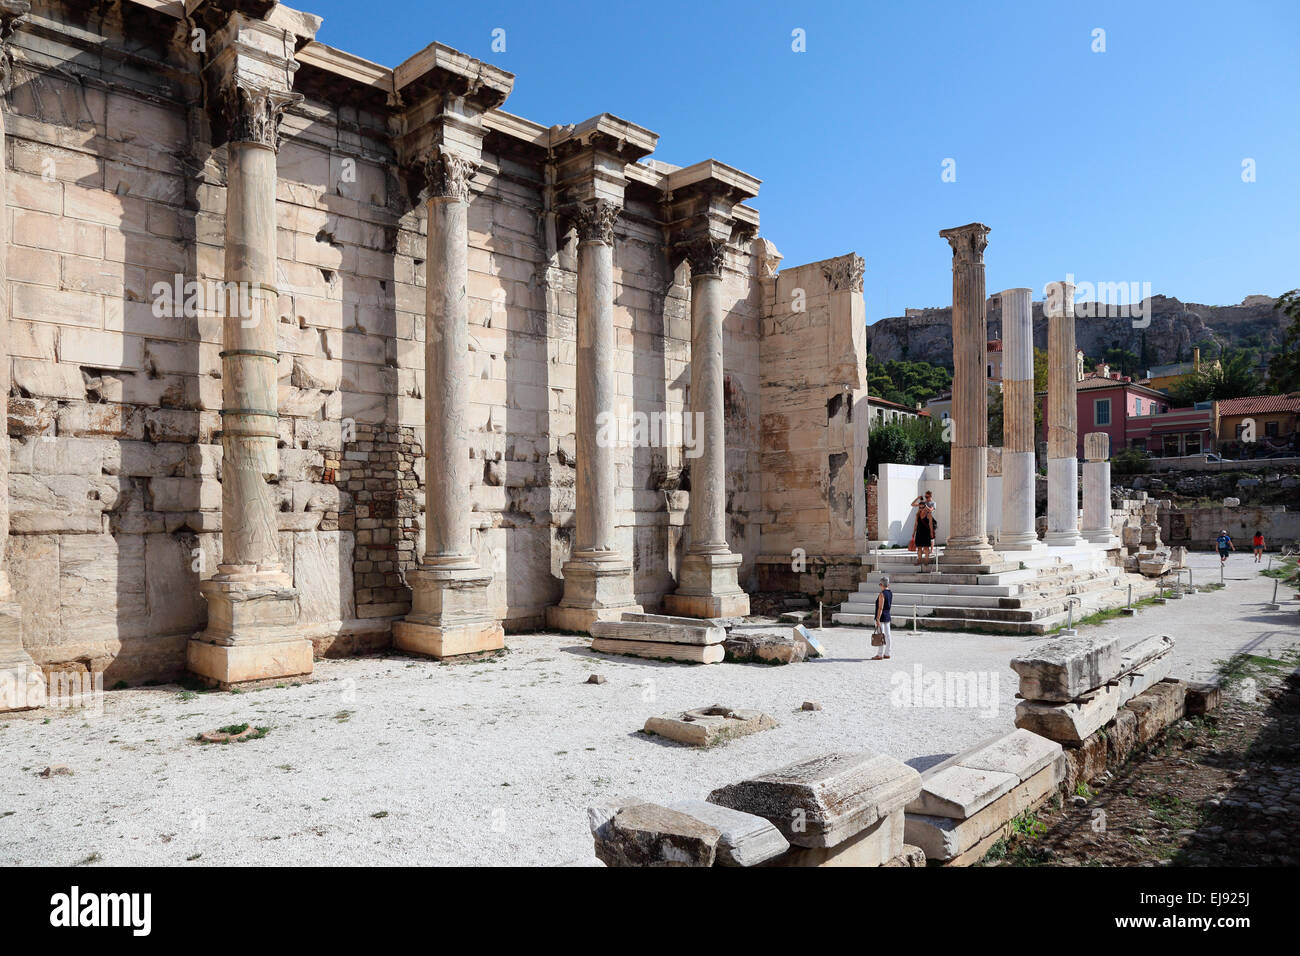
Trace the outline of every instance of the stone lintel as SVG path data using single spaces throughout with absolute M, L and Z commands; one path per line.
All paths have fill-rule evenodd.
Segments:
M 719 251 L 706 249 L 707 245 L 729 244 L 744 245 L 754 238 L 758 228 L 758 213 L 742 203 L 758 194 L 759 179 L 710 159 L 669 173 L 664 182 L 665 196 L 665 216 L 669 239 L 679 262 L 683 257 L 691 260 L 693 273 L 720 271 Z M 711 269 L 705 265 L 713 257 L 718 265 Z
M 626 169 L 654 150 L 658 140 L 657 134 L 607 113 L 574 125 L 552 127 L 550 133 L 550 157 L 555 164 L 558 202 L 561 206 L 597 202 L 605 202 L 622 207 L 627 181 Z

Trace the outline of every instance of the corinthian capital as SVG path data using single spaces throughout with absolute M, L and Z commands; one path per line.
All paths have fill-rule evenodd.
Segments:
M 707 236 L 689 240 L 679 245 L 690 265 L 692 276 L 720 274 L 724 265 L 727 243 L 723 240 Z
M 217 124 L 225 142 L 238 142 L 259 144 L 278 151 L 280 126 L 286 109 L 304 99 L 302 94 L 268 88 L 241 81 L 235 81 L 222 88 L 217 105 Z
M 478 166 L 476 162 L 443 146 L 439 145 L 421 160 L 420 169 L 423 179 L 421 194 L 424 199 L 444 199 L 468 201 L 470 196 L 470 183 Z
M 0 92 L 7 91 L 11 83 L 13 74 L 12 55 L 9 49 L 9 40 L 20 24 L 30 11 L 30 0 L 0 0 Z
M 855 254 L 850 254 L 827 262 L 822 267 L 823 273 L 832 289 L 836 291 L 849 290 L 860 292 L 863 290 L 863 280 L 865 268 L 865 262 L 863 258 Z
M 607 200 L 596 200 L 576 203 L 566 210 L 582 242 L 601 242 L 612 245 L 614 240 L 614 223 L 623 208 L 619 205 Z
M 939 235 L 951 244 L 954 260 L 976 263 L 983 263 L 983 255 L 988 243 L 989 226 L 977 222 L 940 231 Z

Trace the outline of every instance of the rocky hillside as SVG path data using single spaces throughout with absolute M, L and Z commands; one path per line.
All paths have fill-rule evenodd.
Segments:
M 1171 297 L 1152 295 L 1149 327 L 1134 329 L 1132 317 L 1106 317 L 1104 307 L 1094 306 L 1091 315 L 1083 315 L 1084 303 L 1076 303 L 1076 333 L 1078 345 L 1090 357 L 1100 357 L 1109 347 L 1125 348 L 1140 356 L 1145 367 L 1190 359 L 1193 346 L 1213 343 L 1210 354 L 1216 354 L 1218 345 L 1233 347 L 1250 344 L 1271 352 L 1281 343 L 1287 322 L 1273 307 L 1275 300 L 1266 296 L 1250 296 L 1239 305 L 1217 306 L 1186 303 Z M 922 360 L 952 368 L 951 308 L 912 310 L 905 316 L 881 319 L 867 328 L 868 351 L 882 362 L 893 359 Z M 1033 302 L 1034 346 L 1047 348 L 1047 325 L 1041 300 Z M 996 294 L 988 302 L 989 339 L 1001 338 L 1001 305 Z

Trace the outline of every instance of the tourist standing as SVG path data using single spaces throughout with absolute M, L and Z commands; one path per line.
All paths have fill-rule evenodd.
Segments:
M 933 558 L 933 546 L 937 523 L 935 516 L 935 505 L 932 492 L 927 490 L 922 496 L 918 496 L 910 505 L 917 509 L 914 523 L 913 540 L 917 553 L 914 564 L 921 564 Z
M 876 600 L 875 613 L 875 629 L 884 636 L 884 642 L 872 660 L 890 659 L 892 647 L 891 638 L 891 621 L 892 591 L 889 586 L 889 579 L 886 575 L 880 578 L 880 591 Z

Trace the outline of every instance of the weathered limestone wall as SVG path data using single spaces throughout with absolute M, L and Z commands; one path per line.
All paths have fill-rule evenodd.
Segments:
M 864 306 L 862 296 L 863 259 L 850 255 L 782 270 L 776 278 L 765 278 L 766 300 L 761 347 L 762 397 L 761 510 L 756 517 L 761 526 L 759 586 L 765 589 L 789 589 L 824 595 L 828 601 L 855 589 L 866 530 L 864 478 L 867 442 Z
M 226 148 L 212 149 L 198 56 L 189 47 L 189 24 L 136 3 L 112 3 L 94 12 L 60 2 L 39 2 L 11 41 L 16 75 L 5 106 L 10 327 L 11 571 L 28 650 L 43 668 L 104 670 L 111 683 L 174 675 L 185 669 L 185 640 L 204 627 L 208 608 L 197 587 L 221 561 L 221 319 L 213 301 L 186 310 L 184 282 L 216 283 L 224 272 Z M 299 623 L 320 654 L 354 653 L 389 645 L 391 623 L 411 609 L 405 574 L 417 565 L 424 546 L 424 211 L 410 196 L 394 149 L 397 119 L 384 97 L 306 62 L 293 83 L 306 98 L 284 116 L 277 162 L 279 413 L 278 539 L 280 558 L 300 595 Z M 473 541 L 481 566 L 492 571 L 491 603 L 509 631 L 539 626 L 562 592 L 560 573 L 574 532 L 576 244 L 557 235 L 545 150 L 493 129 L 486 137 L 469 207 L 468 288 L 473 377 L 469 412 Z M 668 257 L 660 193 L 648 172 L 628 192 L 614 247 L 616 382 L 620 411 L 681 414 L 690 380 L 690 271 Z M 724 270 L 728 541 L 744 558 L 740 581 L 752 582 L 759 545 L 759 492 L 761 291 L 748 237 L 729 250 Z M 674 588 L 689 495 L 682 446 L 617 448 L 619 548 L 633 558 L 636 599 L 650 609 Z M 165 314 L 157 291 L 180 274 L 179 314 Z

